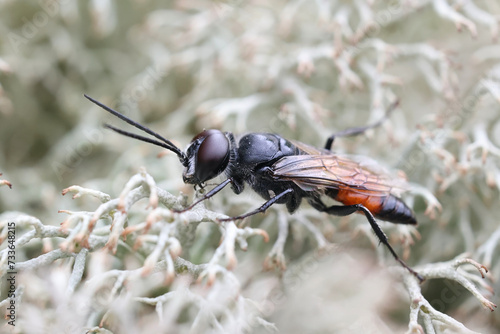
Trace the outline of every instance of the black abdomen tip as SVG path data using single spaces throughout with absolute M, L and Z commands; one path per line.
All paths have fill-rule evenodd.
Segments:
M 396 196 L 388 195 L 382 202 L 381 210 L 374 217 L 390 222 L 398 224 L 403 224 L 416 225 L 417 223 L 415 216 L 412 210 L 401 200 L 395 197 Z

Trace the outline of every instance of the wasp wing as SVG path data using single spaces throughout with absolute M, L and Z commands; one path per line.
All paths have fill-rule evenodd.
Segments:
M 326 149 L 320 149 L 302 142 L 293 140 L 290 140 L 293 144 L 303 152 L 302 154 L 313 155 L 328 155 L 332 154 L 332 152 Z
M 307 191 L 330 189 L 348 188 L 352 191 L 365 194 L 370 191 L 371 196 L 384 196 L 390 194 L 398 196 L 404 191 L 408 189 L 407 183 L 404 179 L 390 175 L 385 169 L 370 159 L 364 157 L 352 156 L 343 156 L 334 154 L 326 150 L 319 150 L 306 145 L 307 151 L 304 150 L 305 155 L 286 156 L 276 162 L 272 168 L 272 175 L 274 178 L 293 182 L 303 189 Z M 300 143 L 300 149 L 305 144 Z

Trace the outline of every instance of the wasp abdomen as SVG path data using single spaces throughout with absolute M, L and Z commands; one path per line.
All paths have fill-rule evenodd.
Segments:
M 361 204 L 367 208 L 376 218 L 393 223 L 416 225 L 417 222 L 413 212 L 405 203 L 396 197 L 390 194 L 383 196 L 371 194 L 368 190 L 364 191 L 354 190 L 351 188 L 348 187 L 344 188 L 340 188 L 333 197 L 336 200 L 346 205 L 350 205 Z
M 378 212 L 373 212 L 374 216 L 377 218 L 394 223 L 401 224 L 405 224 L 416 225 L 417 223 L 416 219 L 412 210 L 402 201 L 396 197 L 392 195 L 388 195 L 380 198 L 382 203 L 379 208 Z

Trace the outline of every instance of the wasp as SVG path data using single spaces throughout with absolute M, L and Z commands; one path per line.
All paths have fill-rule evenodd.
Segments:
M 225 221 L 239 220 L 266 211 L 272 204 L 285 204 L 290 214 L 296 211 L 304 198 L 316 210 L 337 216 L 345 216 L 355 213 L 363 214 L 380 241 L 400 264 L 421 281 L 422 277 L 398 257 L 375 218 L 393 223 L 416 225 L 417 221 L 413 212 L 398 196 L 405 190 L 405 181 L 388 173 L 375 162 L 362 157 L 335 154 L 331 149 L 335 137 L 356 135 L 379 125 L 383 120 L 365 127 L 348 129 L 328 137 L 323 150 L 297 141 L 286 139 L 276 134 L 266 133 L 251 133 L 243 136 L 237 144 L 233 134 L 214 129 L 204 130 L 193 138 L 187 149 L 183 151 L 166 138 L 85 94 L 87 99 L 122 120 L 152 136 L 156 139 L 125 131 L 108 124 L 103 126 L 122 135 L 162 147 L 176 154 L 184 168 L 183 182 L 201 187 L 208 181 L 221 174 L 225 175 L 226 179 L 206 193 L 196 201 L 179 212 L 189 210 L 199 203 L 213 196 L 230 184 L 234 194 L 241 194 L 247 184 L 266 201 L 262 206 L 245 214 L 220 220 Z M 322 199 L 325 195 L 344 205 L 326 205 Z M 389 110 L 396 108 L 396 102 Z

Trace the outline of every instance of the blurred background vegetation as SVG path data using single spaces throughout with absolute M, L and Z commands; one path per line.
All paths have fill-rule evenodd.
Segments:
M 464 252 L 489 266 L 493 277 L 500 278 L 500 262 L 494 237 L 499 230 L 500 146 L 500 47 L 498 43 L 500 4 L 495 0 L 475 1 L 206 1 L 196 0 L 162 1 L 0 1 L 0 174 L 14 186 L 0 188 L 0 212 L 19 211 L 39 218 L 46 225 L 59 225 L 65 218 L 58 210 L 95 210 L 97 203 L 91 199 L 72 200 L 61 195 L 61 189 L 76 184 L 118 196 L 126 181 L 144 165 L 160 187 L 174 194 L 194 192 L 181 181 L 182 168 L 172 153 L 158 159 L 159 149 L 103 130 L 104 121 L 124 126 L 82 97 L 84 92 L 184 146 L 204 128 L 215 128 L 240 134 L 256 131 L 273 132 L 320 147 L 331 133 L 350 127 L 365 125 L 380 119 L 393 100 L 400 99 L 400 106 L 381 127 L 357 138 L 336 139 L 335 151 L 370 156 L 386 166 L 403 170 L 416 189 L 404 199 L 416 210 L 421 238 L 411 247 L 408 262 L 415 266 L 450 259 Z M 352 332 L 362 328 L 377 328 L 375 332 L 405 331 L 408 321 L 409 302 L 403 293 L 390 290 L 391 276 L 375 277 L 371 286 L 356 267 L 371 266 L 386 255 L 380 246 L 376 252 L 366 236 L 352 238 L 352 231 L 367 227 L 363 216 L 339 219 L 313 213 L 305 206 L 303 210 L 330 241 L 344 244 L 357 263 L 349 259 L 314 268 L 290 294 L 290 303 L 278 303 L 266 319 L 285 332 Z M 442 280 L 424 283 L 423 293 L 433 306 L 479 332 L 492 333 L 500 326 L 498 311 L 491 314 L 459 286 Z M 279 272 L 260 273 L 262 262 L 277 236 L 276 221 L 254 216 L 250 224 L 268 230 L 272 243 L 251 242 L 248 253 L 237 253 L 241 264 L 238 275 L 242 283 L 287 277 Z M 316 249 L 314 238 L 304 236 L 306 228 L 292 224 L 285 254 L 290 267 L 297 266 Z M 237 197 L 227 189 L 210 203 L 210 209 L 230 215 L 248 211 L 263 201 L 250 192 Z M 193 263 L 207 262 L 220 237 L 215 226 L 202 229 L 211 233 L 209 241 L 202 239 L 190 250 Z M 400 227 L 383 224 L 399 253 L 410 249 L 399 243 L 405 236 Z M 346 312 L 340 305 L 354 296 L 361 300 Z M 425 209 L 432 205 L 432 193 L 440 201 L 443 211 Z M 479 248 L 490 239 L 489 250 L 496 250 L 490 259 Z M 27 259 L 40 254 L 41 247 L 19 255 Z M 249 290 L 247 298 L 260 300 L 259 291 Z M 354 310 L 365 301 L 367 305 L 362 317 Z M 244 332 L 261 331 L 262 327 L 250 327 Z M 392 292 L 394 296 L 376 295 L 380 291 Z M 322 293 L 333 298 L 316 299 Z M 339 263 L 349 264 L 347 272 Z M 388 256 L 384 265 L 393 265 Z M 43 273 L 33 274 L 43 281 Z

